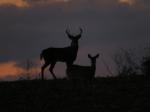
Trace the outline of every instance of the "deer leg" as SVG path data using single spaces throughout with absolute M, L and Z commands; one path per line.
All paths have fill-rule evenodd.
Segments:
M 50 68 L 49 67 L 50 72 L 55 80 L 56 79 L 57 79 L 53 71 L 53 70 L 55 66 L 56 62 L 52 62 Z
M 44 79 L 44 72 L 45 68 L 49 65 L 49 63 L 45 63 L 41 68 L 41 77 L 43 81 Z

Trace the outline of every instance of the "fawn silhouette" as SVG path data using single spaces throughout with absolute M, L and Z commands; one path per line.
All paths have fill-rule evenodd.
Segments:
M 76 60 L 78 49 L 78 41 L 81 37 L 83 31 L 81 27 L 80 29 L 80 33 L 76 35 L 72 35 L 71 36 L 70 31 L 66 30 L 66 33 L 69 38 L 71 41 L 71 45 L 67 47 L 61 48 L 52 48 L 52 47 L 45 49 L 41 52 L 40 58 L 41 60 L 44 59 L 44 63 L 45 62 L 43 66 L 41 67 L 41 71 L 42 81 L 44 78 L 44 69 L 49 65 L 50 65 L 50 69 L 49 67 L 50 72 L 55 80 L 56 79 L 57 79 L 53 71 L 53 70 L 55 66 L 56 62 L 65 62 L 67 66 L 72 65 L 75 60 Z
M 68 78 L 72 80 L 79 80 L 91 82 L 94 78 L 96 69 L 96 60 L 99 56 L 99 54 L 97 54 L 97 55 L 92 57 L 89 53 L 88 56 L 91 61 L 91 66 L 86 66 L 74 65 L 74 64 L 72 65 L 68 65 L 66 71 Z

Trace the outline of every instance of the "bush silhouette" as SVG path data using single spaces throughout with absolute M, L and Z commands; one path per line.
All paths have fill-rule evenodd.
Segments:
M 146 56 L 145 58 L 144 56 L 141 64 L 141 70 L 143 74 L 147 76 L 148 75 L 150 74 L 150 56 Z

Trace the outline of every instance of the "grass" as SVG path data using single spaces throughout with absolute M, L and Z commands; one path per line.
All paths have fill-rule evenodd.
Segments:
M 110 112 L 114 111 L 123 112 L 142 112 L 145 110 L 149 111 L 150 101 L 150 79 L 146 77 L 142 76 L 135 76 L 133 77 L 124 77 L 96 78 L 93 84 L 93 86 L 89 87 L 84 87 L 79 85 L 75 86 L 69 81 L 65 79 L 40 81 L 40 80 L 23 81 L 9 82 L 0 82 L 0 112 L 13 112 L 11 111 L 20 112 L 81 112 Z

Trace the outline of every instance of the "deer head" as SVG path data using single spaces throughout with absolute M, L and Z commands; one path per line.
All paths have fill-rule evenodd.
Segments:
M 83 31 L 82 28 L 78 28 L 80 29 L 80 33 L 74 36 L 75 35 L 70 34 L 70 32 L 67 28 L 66 33 L 71 40 L 72 40 L 71 45 L 72 46 L 78 45 L 78 41 L 81 37 Z
M 92 65 L 95 65 L 96 64 L 96 60 L 99 56 L 99 54 L 95 55 L 97 56 L 91 56 L 89 53 L 88 56 L 91 60 Z

